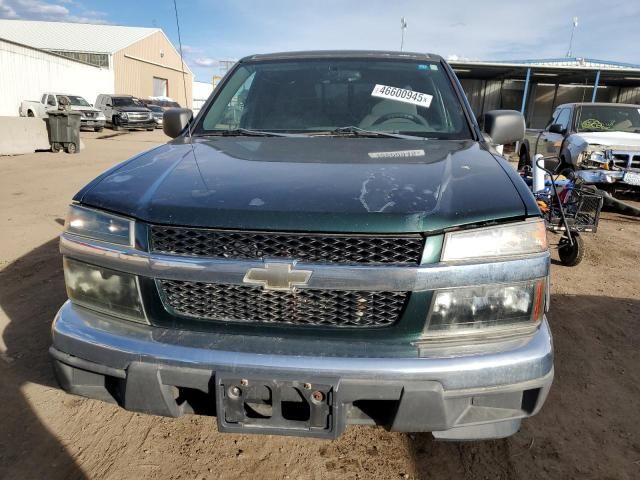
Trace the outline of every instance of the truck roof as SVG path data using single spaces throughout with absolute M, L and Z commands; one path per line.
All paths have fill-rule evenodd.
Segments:
M 370 58 L 379 59 L 422 60 L 439 61 L 443 58 L 438 55 L 427 53 L 406 52 L 374 50 L 317 50 L 313 51 L 303 51 L 281 52 L 265 54 L 258 54 L 247 56 L 241 59 L 240 62 L 253 61 L 262 61 L 292 59 L 313 59 L 324 58 L 328 59 L 335 58 Z

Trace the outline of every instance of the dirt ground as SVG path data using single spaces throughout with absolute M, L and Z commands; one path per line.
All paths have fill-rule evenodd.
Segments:
M 547 402 L 538 416 L 524 422 L 520 432 L 507 440 L 474 443 L 435 443 L 428 434 L 408 435 L 367 427 L 350 427 L 338 441 L 218 434 L 212 418 L 193 416 L 171 419 L 130 413 L 108 404 L 64 394 L 55 384 L 48 357 L 50 321 L 66 297 L 57 240 L 68 203 L 75 192 L 96 175 L 117 162 L 166 140 L 161 132 L 141 132 L 100 139 L 98 134 L 83 134 L 86 149 L 77 155 L 42 153 L 0 159 L 0 479 L 212 479 L 216 478 L 365 479 L 627 479 L 640 478 L 640 283 L 640 220 L 605 212 L 598 234 L 586 237 L 587 257 L 581 265 L 570 269 L 554 263 L 550 320 L 556 349 L 556 378 Z

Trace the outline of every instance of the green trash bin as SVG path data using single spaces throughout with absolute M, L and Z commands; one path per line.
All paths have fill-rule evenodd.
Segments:
M 60 110 L 48 113 L 48 130 L 51 147 L 53 152 L 59 152 L 62 148 L 68 153 L 77 153 L 80 149 L 80 136 L 81 114 L 77 112 Z

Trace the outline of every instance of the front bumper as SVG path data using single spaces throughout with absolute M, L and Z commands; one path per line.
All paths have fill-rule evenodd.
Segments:
M 86 118 L 81 118 L 81 128 L 104 128 L 106 120 L 104 118 L 100 119 Z
M 640 186 L 637 181 L 633 183 L 628 181 L 628 177 L 625 175 L 628 171 L 617 170 L 595 169 L 584 169 L 576 171 L 576 175 L 582 179 L 586 184 L 613 185 L 623 185 L 634 188 L 639 188 Z M 634 171 L 636 172 L 629 172 L 637 175 L 640 172 Z
M 476 347 L 420 348 L 410 345 L 373 351 L 370 343 L 305 340 L 165 329 L 126 322 L 67 303 L 58 312 L 52 327 L 53 345 L 50 350 L 59 382 L 69 392 L 116 403 L 130 410 L 168 416 L 177 416 L 188 413 L 215 414 L 219 378 L 266 379 L 329 385 L 333 388 L 333 422 L 330 428 L 321 430 L 306 427 L 304 423 L 280 425 L 275 421 L 268 426 L 230 425 L 218 416 L 220 431 L 232 431 L 336 438 L 350 424 L 380 424 L 394 431 L 429 431 L 438 439 L 465 440 L 505 437 L 516 432 L 522 419 L 538 412 L 546 397 L 553 379 L 553 353 L 551 336 L 546 319 L 533 336 L 522 339 L 513 339 Z
M 120 119 L 120 127 L 127 129 L 148 129 L 156 127 L 156 123 L 152 118 L 148 120 L 138 121 L 132 121 Z

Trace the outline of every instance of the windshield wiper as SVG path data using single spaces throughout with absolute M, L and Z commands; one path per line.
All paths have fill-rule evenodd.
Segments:
M 327 131 L 310 132 L 308 136 L 349 136 L 375 138 L 392 138 L 418 140 L 425 140 L 425 137 L 391 133 L 392 132 L 376 131 L 363 129 L 355 126 L 347 126 L 343 127 L 340 127 Z
M 293 137 L 299 135 L 285 133 L 261 130 L 254 130 L 242 128 L 234 128 L 236 129 L 223 130 L 219 130 L 208 132 L 200 133 L 193 136 L 249 136 L 272 137 Z

